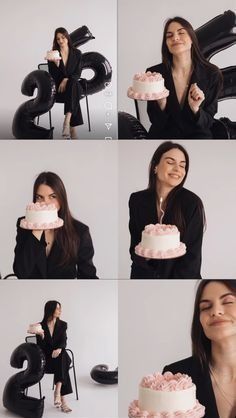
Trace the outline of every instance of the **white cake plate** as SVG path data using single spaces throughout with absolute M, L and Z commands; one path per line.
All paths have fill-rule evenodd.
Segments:
M 166 89 L 159 93 L 155 93 L 143 95 L 143 94 L 135 92 L 132 87 L 129 87 L 127 94 L 129 98 L 139 100 L 146 101 L 150 101 L 159 100 L 165 98 L 169 96 L 169 90 Z

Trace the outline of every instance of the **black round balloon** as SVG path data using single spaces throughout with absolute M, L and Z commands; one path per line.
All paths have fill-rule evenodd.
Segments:
M 118 138 L 119 140 L 126 139 L 146 139 L 147 137 L 147 132 L 146 130 L 140 122 L 132 115 L 128 113 L 119 111 L 118 116 Z
M 224 49 L 228 48 L 236 43 L 236 35 L 235 31 L 236 21 L 236 16 L 234 12 L 229 10 L 219 15 L 207 22 L 196 30 L 196 34 L 199 42 L 200 47 L 206 59 L 210 59 L 214 55 Z
M 84 26 L 78 28 L 71 33 L 70 32 L 70 37 L 73 45 L 74 47 L 78 47 L 86 43 L 91 40 L 95 39 L 95 38 L 90 31 L 87 26 L 84 25 Z
M 22 368 L 25 360 L 27 360 L 27 366 L 26 370 L 17 373 L 9 378 L 5 386 L 3 394 L 3 404 L 5 408 L 25 418 L 42 418 L 44 407 L 44 398 L 40 399 L 24 395 L 25 389 L 39 382 L 42 378 L 44 374 L 45 362 L 45 357 L 40 347 L 35 344 L 29 343 L 23 343 L 16 348 L 11 355 L 10 362 L 11 366 L 15 368 Z
M 111 371 L 108 366 L 103 364 L 100 364 L 93 367 L 90 373 L 92 379 L 98 383 L 103 384 L 109 384 L 107 385 L 113 384 L 117 384 L 118 382 L 118 368 L 114 369 L 116 370 Z
M 49 129 L 46 129 L 35 124 L 35 118 L 49 111 L 52 107 L 55 101 L 56 89 L 55 83 L 53 79 L 47 71 L 35 70 L 28 74 L 23 81 L 21 90 L 24 95 L 31 96 L 33 95 L 36 88 L 37 88 L 37 96 L 33 99 L 23 103 L 17 110 L 14 116 L 12 127 L 14 137 L 18 139 L 51 139 L 53 134 L 53 128 Z
M 82 55 L 82 63 L 83 61 L 82 69 L 91 69 L 94 73 L 93 77 L 89 80 L 87 80 L 87 95 L 91 95 L 101 91 L 106 88 L 107 84 L 111 82 L 112 74 L 112 68 L 109 62 L 102 54 L 95 52 L 87 52 Z

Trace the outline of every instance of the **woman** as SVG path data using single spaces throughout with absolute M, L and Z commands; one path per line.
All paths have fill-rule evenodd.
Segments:
M 67 196 L 64 184 L 57 174 L 50 172 L 42 172 L 35 180 L 33 191 L 33 202 L 38 202 L 46 204 L 54 203 L 58 211 L 58 216 L 64 220 L 64 224 L 61 228 L 44 230 L 34 230 L 22 229 L 20 226 L 21 217 L 17 222 L 17 232 L 14 263 L 13 268 L 15 274 L 21 279 L 70 279 L 79 278 L 96 279 L 96 270 L 92 260 L 94 253 L 93 246 L 88 226 L 73 218 L 70 212 L 67 200 Z
M 70 412 L 72 411 L 67 404 L 65 396 L 70 393 L 72 393 L 72 390 L 69 373 L 69 368 L 71 361 L 69 356 L 65 349 L 66 347 L 67 336 L 66 332 L 67 328 L 67 323 L 61 320 L 60 321 L 61 309 L 61 304 L 55 300 L 46 302 L 44 309 L 44 316 L 42 322 L 41 321 L 42 330 L 36 331 L 37 343 L 43 351 L 46 359 L 45 372 L 54 374 L 54 382 L 55 386 L 54 397 L 54 405 L 59 408 L 61 407 L 62 412 Z
M 166 141 L 157 148 L 152 158 L 149 169 L 149 184 L 147 189 L 131 194 L 129 202 L 130 216 L 129 226 L 131 237 L 130 252 L 132 261 L 131 276 L 132 279 L 152 279 L 156 278 L 163 279 L 178 278 L 180 279 L 201 278 L 201 252 L 203 233 L 205 218 L 203 205 L 200 199 L 197 195 L 183 187 L 189 168 L 189 158 L 187 152 L 184 147 L 179 144 L 170 141 Z M 149 260 L 135 254 L 135 247 L 141 240 L 141 235 L 146 225 L 159 223 L 162 216 L 162 224 L 172 224 L 177 226 L 180 232 L 180 240 L 186 244 L 187 250 L 185 255 L 176 259 Z M 165 211 L 163 218 L 161 209 Z M 162 197 L 162 204 L 160 208 L 160 200 Z
M 190 23 L 181 17 L 174 17 L 165 23 L 162 45 L 162 63 L 146 69 L 148 71 L 161 73 L 165 81 L 165 86 L 169 91 L 169 97 L 154 101 L 148 101 L 147 110 L 151 124 L 148 136 L 152 139 L 159 138 L 172 138 L 203 139 L 212 138 L 211 128 L 214 120 L 214 116 L 217 112 L 217 101 L 222 83 L 222 75 L 217 67 L 206 60 L 200 51 L 196 35 Z
M 236 414 L 236 280 L 202 280 L 198 288 L 195 300 L 194 312 L 192 324 L 192 348 L 193 356 L 165 367 L 164 371 L 185 373 L 191 376 L 197 388 L 197 400 L 206 407 L 205 418 L 235 418 Z
M 55 81 L 57 93 L 56 96 L 56 101 L 65 103 L 64 108 L 64 112 L 65 116 L 63 126 L 62 136 L 65 138 L 77 139 L 76 126 L 83 124 L 83 120 L 80 105 L 82 90 L 78 80 L 80 78 L 82 69 L 82 55 L 80 51 L 72 46 L 72 42 L 66 28 L 60 27 L 55 30 L 52 50 L 58 50 L 60 54 L 60 59 L 56 59 L 48 61 L 49 71 Z

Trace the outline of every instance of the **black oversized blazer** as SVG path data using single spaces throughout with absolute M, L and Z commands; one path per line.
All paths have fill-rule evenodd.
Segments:
M 204 223 L 201 207 L 202 204 L 200 198 L 192 192 L 184 188 L 180 188 L 176 193 L 175 198 L 168 203 L 163 219 L 163 223 L 168 224 L 173 224 L 173 200 L 178 202 L 184 218 L 186 226 L 185 233 L 180 236 L 182 242 L 186 244 L 187 250 L 186 254 L 181 257 L 173 259 L 151 260 L 147 261 L 144 257 L 137 256 L 134 251 L 135 247 L 141 240 L 141 234 L 146 225 L 158 223 L 158 217 L 156 205 L 156 192 L 148 189 L 131 194 L 129 202 L 130 215 L 129 226 L 131 236 L 130 251 L 131 257 L 133 261 L 131 272 L 131 278 L 136 279 L 152 279 L 156 278 L 165 279 L 171 278 L 180 279 L 200 279 L 201 275 L 200 271 L 201 267 L 201 252 Z
M 163 371 L 169 371 L 175 374 L 179 372 L 188 375 L 192 378 L 193 382 L 196 386 L 196 396 L 198 400 L 205 408 L 205 418 L 220 418 L 217 408 L 216 401 L 208 367 L 204 371 L 201 367 L 200 363 L 197 358 L 191 357 L 185 359 L 166 366 Z
M 65 66 L 62 59 L 60 61 L 59 67 L 52 61 L 48 61 L 48 63 L 49 71 L 53 78 L 56 84 L 57 89 L 64 78 L 67 78 L 77 80 L 80 78 L 82 69 L 82 55 L 81 51 L 73 47 L 69 49 L 69 54 L 67 62 Z
M 41 324 L 44 331 L 44 336 L 43 340 L 39 335 L 36 335 L 37 343 L 43 351 L 47 357 L 51 358 L 51 355 L 53 351 L 59 348 L 64 349 L 62 348 L 66 348 L 67 342 L 67 323 L 57 318 L 56 320 L 53 334 L 51 335 L 47 324 L 42 321 Z
M 217 99 L 219 94 L 221 83 L 221 79 L 219 71 L 210 69 L 205 67 L 201 64 L 196 65 L 192 74 L 189 85 L 189 89 L 192 83 L 197 83 L 198 87 L 204 92 L 205 98 L 197 114 L 193 113 L 188 103 L 188 92 L 187 92 L 183 108 L 179 104 L 171 71 L 167 69 L 163 63 L 146 69 L 148 71 L 161 73 L 165 81 L 165 87 L 170 91 L 165 110 L 163 112 L 156 101 L 148 101 L 147 110 L 151 124 L 148 137 L 152 139 L 156 139 L 160 138 L 165 139 L 174 138 L 181 139 L 207 139 L 212 138 L 211 127 L 214 120 L 214 116 L 217 112 Z
M 77 259 L 65 266 L 60 266 L 62 251 L 55 239 L 54 243 L 47 258 L 46 253 L 46 245 L 44 232 L 40 240 L 40 241 L 33 235 L 31 230 L 22 229 L 20 226 L 20 220 L 23 218 L 19 218 L 17 222 L 17 231 L 15 253 L 13 268 L 14 272 L 19 279 L 72 279 L 76 278 L 89 279 L 93 279 L 97 278 L 96 273 L 96 269 L 93 263 L 92 259 L 94 255 L 94 249 L 88 226 L 74 219 L 74 224 L 79 240 L 79 245 L 77 255 Z

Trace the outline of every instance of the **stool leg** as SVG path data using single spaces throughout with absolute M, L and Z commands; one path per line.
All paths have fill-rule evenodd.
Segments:
M 79 399 L 78 392 L 77 383 L 75 369 L 74 363 L 72 368 L 73 368 L 74 381 L 76 393 L 76 399 L 78 400 Z

